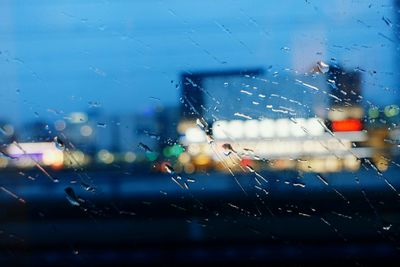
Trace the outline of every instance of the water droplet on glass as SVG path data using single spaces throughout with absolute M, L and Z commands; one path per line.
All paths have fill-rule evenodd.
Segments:
M 224 153 L 227 157 L 228 156 L 233 152 L 234 153 L 236 153 L 236 152 L 233 148 L 231 144 L 227 143 L 226 143 L 222 145 L 222 148 L 224 149 Z
M 152 149 L 148 146 L 145 144 L 141 142 L 138 144 L 138 147 L 146 152 L 152 152 Z
M 250 172 L 254 173 L 255 171 L 250 165 L 246 165 L 246 167 Z
M 318 70 L 322 73 L 327 73 L 329 70 L 329 65 L 326 63 L 322 61 L 318 61 L 317 64 Z
M 392 225 L 393 224 L 388 224 L 390 225 L 384 226 L 382 228 L 383 230 L 388 231 L 391 229 Z
M 107 125 L 105 124 L 107 123 L 99 122 L 97 123 L 97 127 L 106 128 Z
M 64 150 L 65 148 L 65 144 L 60 138 L 56 136 L 53 140 L 56 147 L 60 150 Z
M 81 182 L 81 185 L 83 189 L 90 192 L 94 192 L 95 190 L 95 188 L 89 184 L 85 183 L 86 182 Z
M 74 206 L 80 206 L 80 202 L 74 191 L 71 187 L 68 187 L 64 189 L 65 193 L 66 193 L 66 197 L 70 204 Z
M 172 174 L 176 171 L 174 171 L 173 167 L 168 164 L 165 164 L 165 168 L 168 173 Z

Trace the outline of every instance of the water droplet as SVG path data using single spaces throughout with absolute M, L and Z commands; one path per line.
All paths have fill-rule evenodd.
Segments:
M 236 153 L 236 152 L 233 148 L 231 144 L 227 143 L 226 143 L 222 145 L 222 148 L 224 149 L 224 153 L 227 157 L 228 156 L 233 152 L 234 153 Z
M 207 128 L 207 124 L 204 120 L 198 119 L 196 119 L 196 124 L 203 130 L 205 130 Z
M 383 16 L 382 19 L 386 24 L 387 26 L 392 27 L 392 23 L 390 19 Z
M 142 130 L 144 131 L 142 132 L 148 136 L 153 139 L 160 140 L 160 135 L 159 135 L 155 133 L 150 132 L 146 130 Z
M 168 173 L 172 174 L 176 171 L 174 171 L 173 167 L 168 164 L 165 164 L 165 168 Z
M 250 172 L 254 173 L 256 171 L 253 169 L 254 168 L 249 165 L 246 165 L 246 167 Z
M 391 229 L 392 225 L 393 224 L 388 224 L 390 225 L 384 226 L 382 228 L 383 230 L 388 231 Z
M 318 70 L 322 73 L 327 73 L 329 70 L 329 65 L 326 63 L 322 61 L 318 61 L 317 64 Z
M 96 108 L 101 107 L 101 103 L 97 101 L 89 101 L 88 103 L 90 108 Z
M 54 142 L 56 147 L 60 150 L 64 150 L 65 149 L 65 145 L 64 141 L 62 141 L 57 135 L 55 138 L 54 136 L 53 142 Z
M 66 197 L 70 204 L 74 206 L 80 206 L 80 202 L 74 191 L 71 187 L 68 187 L 64 189 L 65 193 L 66 193 Z
M 97 127 L 106 128 L 107 127 L 106 123 L 100 122 L 98 122 L 97 125 Z
M 81 182 L 81 185 L 83 189 L 90 192 L 94 192 L 95 190 L 95 188 L 89 184 L 85 183 L 86 182 Z
M 141 142 L 138 144 L 138 147 L 146 152 L 152 152 L 152 148 L 151 150 L 150 147 L 145 144 Z

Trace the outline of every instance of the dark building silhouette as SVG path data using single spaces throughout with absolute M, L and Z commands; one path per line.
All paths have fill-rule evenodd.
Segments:
M 328 74 L 328 82 L 331 86 L 331 93 L 334 97 L 331 98 L 331 106 L 338 106 L 347 107 L 356 106 L 360 105 L 362 100 L 361 93 L 361 76 L 359 72 L 353 71 L 347 71 L 340 67 L 336 66 L 330 66 Z
M 37 121 L 26 124 L 22 130 L 23 131 L 24 131 L 22 135 L 21 133 L 21 139 L 23 139 L 18 141 L 28 141 L 41 142 L 48 141 L 52 140 L 51 132 L 53 131 L 47 123 L 43 121 Z
M 191 72 L 185 73 L 181 75 L 181 83 L 182 87 L 181 100 L 181 120 L 191 120 L 203 117 L 203 113 L 205 97 L 209 93 L 203 86 L 203 81 L 206 79 L 216 77 L 221 77 L 236 76 L 238 77 L 262 75 L 263 71 L 260 67 L 255 69 L 250 69 L 248 70 L 244 69 L 217 71 Z

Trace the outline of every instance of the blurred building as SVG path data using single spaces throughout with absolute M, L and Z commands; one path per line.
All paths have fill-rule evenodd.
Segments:
M 293 168 L 305 171 L 325 172 L 338 171 L 343 169 L 354 170 L 360 165 L 358 158 L 371 156 L 367 147 L 353 147 L 353 143 L 361 143 L 367 140 L 367 134 L 361 131 L 363 114 L 361 90 L 361 78 L 358 73 L 350 72 L 319 62 L 316 71 L 300 74 L 292 70 L 268 71 L 264 73 L 260 70 L 244 74 L 240 72 L 229 72 L 220 75 L 206 72 L 182 76 L 182 116 L 178 129 L 182 136 L 181 140 L 186 147 L 186 158 L 182 159 L 183 164 L 193 164 L 198 169 L 214 167 L 220 169 L 243 170 L 249 163 L 257 168 L 284 169 Z
M 181 93 L 180 123 L 194 121 L 198 118 L 206 118 L 211 113 L 219 108 L 227 107 L 231 107 L 231 102 L 227 101 L 221 105 L 221 101 L 219 97 L 221 92 L 225 92 L 228 90 L 220 90 L 225 87 L 224 85 L 227 79 L 228 80 L 236 79 L 238 83 L 246 77 L 255 77 L 264 71 L 261 69 L 252 69 L 246 70 L 208 71 L 198 72 L 189 72 L 181 75 L 182 92 Z M 222 81 L 222 85 L 213 88 L 209 83 L 211 81 Z
M 330 121 L 330 126 L 333 131 L 359 131 L 363 129 L 364 113 L 363 100 L 361 86 L 361 76 L 359 72 L 353 71 L 349 71 L 337 66 L 330 66 L 327 78 L 327 82 L 330 86 L 330 109 L 328 113 L 328 117 Z
M 28 123 L 27 123 L 20 128 L 22 129 L 19 129 L 18 137 L 18 141 L 34 141 L 32 142 L 48 141 L 52 139 L 52 138 L 51 134 L 54 128 L 46 122 L 44 121 L 36 121 Z
M 137 146 L 136 150 L 140 153 L 147 153 L 148 157 L 150 151 L 158 154 L 162 151 L 164 147 L 175 143 L 178 139 L 177 128 L 179 120 L 179 107 L 167 107 L 160 106 L 156 107 L 151 107 L 137 114 L 135 118 L 136 124 L 136 134 L 137 138 L 136 142 Z M 153 153 L 152 157 L 154 157 Z

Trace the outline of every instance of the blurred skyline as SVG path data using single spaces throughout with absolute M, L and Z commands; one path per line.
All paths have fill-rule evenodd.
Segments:
M 319 59 L 328 62 L 334 58 L 347 69 L 362 68 L 363 95 L 375 105 L 391 104 L 397 100 L 397 80 L 396 49 L 398 45 L 396 17 L 392 1 L 296 1 L 269 2 L 265 1 L 206 1 L 196 2 L 174 1 L 61 1 L 55 2 L 45 0 L 29 3 L 22 1 L 1 1 L 0 14 L 3 22 L 0 26 L 0 76 L 3 82 L 0 92 L 0 118 L 16 123 L 38 119 L 56 119 L 76 110 L 87 110 L 90 106 L 89 102 L 99 103 L 106 113 L 133 113 L 155 105 L 177 105 L 181 89 L 176 87 L 181 72 L 196 70 L 220 70 L 236 68 L 269 67 L 278 72 L 288 68 L 300 73 L 309 71 Z

